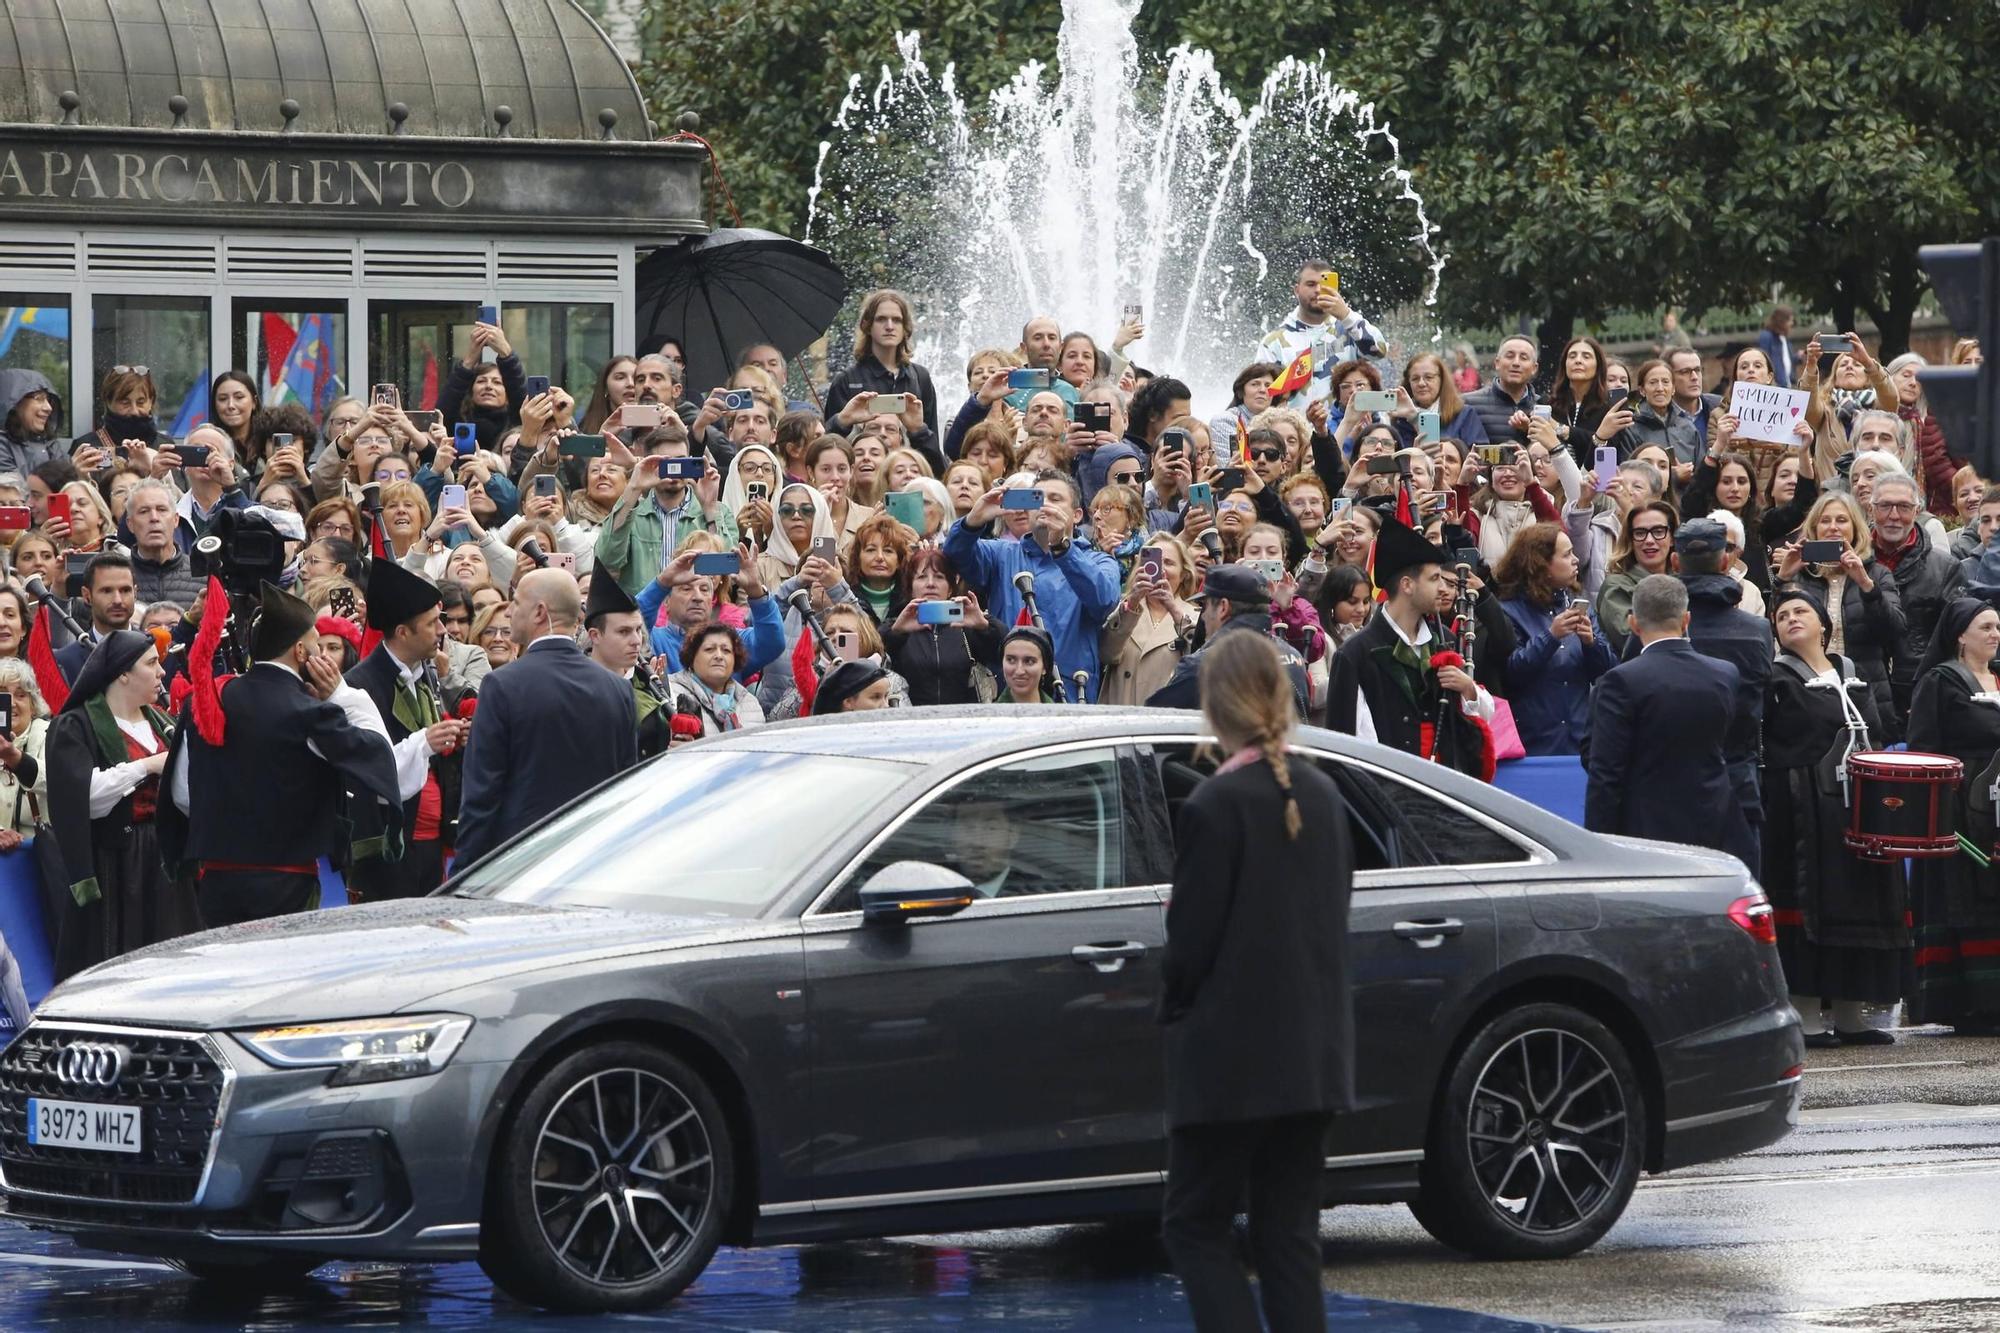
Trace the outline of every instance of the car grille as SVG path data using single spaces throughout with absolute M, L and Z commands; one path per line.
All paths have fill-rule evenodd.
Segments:
M 35 1023 L 0 1056 L 0 1167 L 8 1189 L 130 1205 L 185 1205 L 198 1201 L 229 1078 L 205 1037 L 134 1029 L 74 1029 Z M 29 1144 L 27 1132 L 27 1102 L 30 1096 L 141 1107 L 141 1150 L 134 1155 Z M 108 1086 L 67 1082 L 56 1071 L 62 1049 L 80 1042 L 120 1045 L 129 1053 L 117 1078 Z

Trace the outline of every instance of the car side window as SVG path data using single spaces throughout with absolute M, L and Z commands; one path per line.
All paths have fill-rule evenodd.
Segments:
M 1453 866 L 1527 863 L 1532 857 L 1522 845 L 1487 825 L 1460 807 L 1419 789 L 1399 783 L 1394 784 L 1396 809 L 1409 830 L 1411 838 L 1420 845 L 1432 863 Z
M 857 911 L 859 888 L 878 871 L 897 861 L 920 861 L 942 866 L 967 877 L 984 897 L 1018 897 L 1130 887 L 1134 881 L 1128 873 L 1125 803 L 1116 749 L 1106 748 L 1039 756 L 988 769 L 953 786 L 927 802 L 871 852 L 829 903 L 826 911 Z
M 1315 763 L 1335 778 L 1347 800 L 1356 870 L 1380 870 L 1398 865 L 1398 832 L 1391 817 L 1355 779 L 1368 776 L 1314 755 L 1292 752 L 1292 763 Z M 1214 772 L 1219 759 L 1190 743 L 1155 742 L 1151 748 L 1156 759 L 1170 824 L 1177 824 L 1179 809 L 1200 781 Z

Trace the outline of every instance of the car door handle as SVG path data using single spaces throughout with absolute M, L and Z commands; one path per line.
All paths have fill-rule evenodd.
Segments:
M 1069 955 L 1077 963 L 1092 966 L 1101 972 L 1109 973 L 1121 970 L 1126 960 L 1142 957 L 1147 953 L 1147 947 L 1143 942 L 1127 941 L 1114 944 L 1090 945 L 1079 945 L 1072 948 Z
M 1401 921 L 1394 924 L 1393 933 L 1398 937 L 1412 942 L 1419 948 L 1434 948 L 1440 946 L 1447 936 L 1456 936 L 1462 934 L 1465 928 L 1462 920 L 1451 917 L 1417 921 Z

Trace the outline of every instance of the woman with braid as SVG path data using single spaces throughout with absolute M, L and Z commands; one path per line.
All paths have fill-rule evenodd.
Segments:
M 1273 642 L 1261 634 L 1219 635 L 1204 652 L 1198 687 L 1204 718 L 1227 758 L 1177 812 L 1175 874 L 1168 916 L 1161 1022 L 1165 1026 L 1170 1139 L 1164 1234 L 1198 1330 L 1255 1329 L 1259 1314 L 1232 1239 L 1232 1219 L 1247 1189 L 1250 1245 L 1270 1329 L 1324 1329 L 1318 1222 L 1326 1140 L 1334 1114 L 1351 1108 L 1353 1036 L 1346 941 L 1354 864 L 1347 810 L 1336 784 L 1309 761 L 1286 755 L 1297 723 L 1293 689 Z

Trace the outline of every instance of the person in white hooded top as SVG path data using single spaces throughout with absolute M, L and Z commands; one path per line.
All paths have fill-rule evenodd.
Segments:
M 757 690 L 759 702 L 767 712 L 794 686 L 791 652 L 806 629 L 806 621 L 794 599 L 799 590 L 807 591 L 814 614 L 836 604 L 853 604 L 856 599 L 843 578 L 839 559 L 829 561 L 813 554 L 815 542 L 838 540 L 829 505 L 821 492 L 803 483 L 788 482 L 778 491 L 769 539 L 758 559 L 758 572 L 766 586 L 773 589 L 782 609 L 787 639 L 787 652 L 766 666 Z

